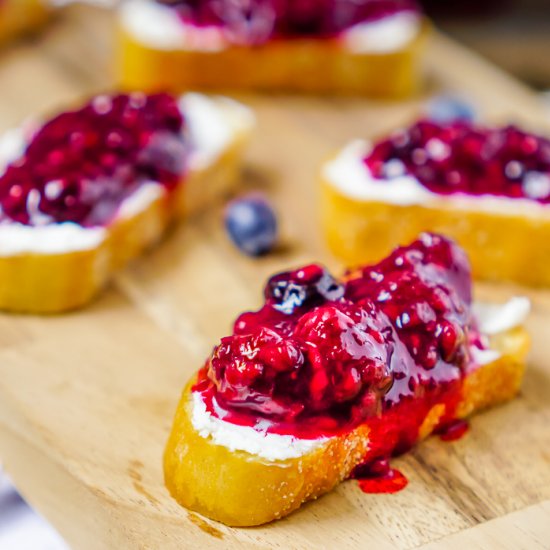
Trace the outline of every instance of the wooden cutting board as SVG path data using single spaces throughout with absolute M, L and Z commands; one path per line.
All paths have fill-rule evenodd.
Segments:
M 546 352 L 550 336 L 550 293 L 486 286 L 477 290 L 481 295 L 499 298 L 523 291 L 533 298 L 534 310 L 529 323 L 535 345 L 522 392 L 516 401 L 473 419 L 469 434 L 457 443 L 444 443 L 434 437 L 395 463 L 411 480 L 406 490 L 394 495 L 364 495 L 353 480 L 284 520 L 258 529 L 230 529 L 179 508 L 169 497 L 162 484 L 161 455 L 181 388 L 241 310 L 258 306 L 263 282 L 270 272 L 321 259 L 334 269 L 342 269 L 326 252 L 318 230 L 316 173 L 323 158 L 350 138 L 384 132 L 414 117 L 424 97 L 400 104 L 354 100 L 267 95 L 241 98 L 257 111 L 259 127 L 248 156 L 242 188 L 260 188 L 270 195 L 278 209 L 284 237 L 280 251 L 259 261 L 243 257 L 229 244 L 222 227 L 220 205 L 171 233 L 162 246 L 119 275 L 109 290 L 87 310 L 60 317 L 0 316 L 0 456 L 22 493 L 56 526 L 74 548 L 157 549 L 245 546 L 284 548 L 550 548 L 550 363 Z M 107 14 L 74 7 L 33 44 L 22 45 L 0 54 L 0 126 L 11 127 L 32 113 L 54 108 L 88 93 L 110 87 L 111 22 Z M 546 115 L 531 92 L 444 37 L 435 36 L 425 62 L 429 85 L 425 95 L 450 90 L 470 93 L 490 121 L 515 120 L 544 131 Z

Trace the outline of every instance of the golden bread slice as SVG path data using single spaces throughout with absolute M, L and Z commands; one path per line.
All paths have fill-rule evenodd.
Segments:
M 256 526 L 285 516 L 306 502 L 327 492 L 351 475 L 384 480 L 390 459 L 436 431 L 450 439 L 465 426 L 461 419 L 512 398 L 521 386 L 530 339 L 523 326 L 530 307 L 527 298 L 513 298 L 503 305 L 472 303 L 470 266 L 463 250 L 446 237 L 424 233 L 412 244 L 397 248 L 381 262 L 352 270 L 339 281 L 321 266 L 315 264 L 272 276 L 264 288 L 265 302 L 259 311 L 242 313 L 235 322 L 232 335 L 223 338 L 201 370 L 184 389 L 164 456 L 165 485 L 181 505 L 231 526 Z
M 56 313 L 80 307 L 90 301 L 107 283 L 115 271 L 136 257 L 159 240 L 170 224 L 183 218 L 202 208 L 229 189 L 237 179 L 244 150 L 253 127 L 253 116 L 247 108 L 226 98 L 210 98 L 197 94 L 187 94 L 182 100 L 188 140 L 195 141 L 188 165 L 177 186 L 169 193 L 153 182 L 142 185 L 121 204 L 115 217 L 104 227 L 83 228 L 72 224 L 53 224 L 35 227 L 16 224 L 0 224 L 1 243 L 0 248 L 0 309 L 13 312 Z M 222 140 L 209 134 L 220 123 L 225 125 Z
M 305 502 L 325 494 L 348 477 L 356 466 L 368 460 L 369 440 L 369 421 L 344 436 L 332 438 L 323 446 L 298 458 L 272 462 L 244 451 L 232 451 L 197 432 L 192 423 L 193 405 L 191 383 L 184 390 L 176 415 L 164 458 L 165 482 L 172 496 L 183 506 L 230 526 L 251 526 L 263 524 L 285 516 L 297 509 Z M 513 398 L 519 391 L 525 368 L 526 357 L 529 347 L 529 336 L 523 328 L 515 328 L 493 339 L 491 346 L 502 354 L 498 359 L 473 370 L 465 378 L 462 398 L 458 408 L 458 417 L 463 418 Z M 429 437 L 443 412 L 444 406 L 434 404 L 419 432 L 419 439 Z
M 271 40 L 264 44 L 251 47 L 225 44 L 214 46 L 209 43 L 198 45 L 184 31 L 180 39 L 166 7 L 150 1 L 135 0 L 125 4 L 121 10 L 119 30 L 119 53 L 118 68 L 120 84 L 128 89 L 181 91 L 191 89 L 248 89 L 293 91 L 311 93 L 351 94 L 384 97 L 401 97 L 410 95 L 419 88 L 421 76 L 420 64 L 424 45 L 429 32 L 429 24 L 423 20 L 416 35 L 404 45 L 390 51 L 376 50 L 359 52 L 351 49 L 344 43 L 335 39 L 292 38 Z M 148 14 L 150 31 L 144 33 L 144 14 Z M 174 44 L 166 37 L 175 35 Z M 155 18 L 160 29 L 155 32 Z M 159 32 L 165 24 L 165 33 Z

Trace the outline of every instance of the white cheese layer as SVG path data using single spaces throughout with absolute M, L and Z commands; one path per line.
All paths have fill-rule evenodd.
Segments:
M 356 54 L 371 53 L 391 53 L 405 49 L 419 34 L 421 27 L 421 18 L 413 12 L 402 12 L 371 22 L 357 24 L 342 34 L 341 39 L 348 50 Z
M 354 200 L 368 202 L 378 202 L 402 206 L 433 206 L 439 208 L 455 208 L 473 211 L 489 212 L 494 214 L 535 216 L 550 215 L 550 208 L 544 204 L 528 199 L 519 199 L 490 195 L 472 195 L 461 193 L 454 193 L 450 195 L 443 195 L 432 192 L 411 175 L 401 174 L 402 169 L 400 161 L 388 162 L 388 172 L 395 171 L 395 176 L 384 179 L 375 178 L 363 161 L 371 149 L 371 143 L 361 140 L 356 140 L 344 147 L 335 158 L 324 165 L 323 174 L 325 181 L 342 194 Z M 443 142 L 434 142 L 426 148 L 428 154 L 437 155 L 445 154 Z
M 290 435 L 280 435 L 258 430 L 252 427 L 241 426 L 227 422 L 212 415 L 206 408 L 204 401 L 199 393 L 193 392 L 193 404 L 192 423 L 195 430 L 204 438 L 211 438 L 214 443 L 225 447 L 232 451 L 245 451 L 249 453 L 271 461 L 291 459 L 305 455 L 322 446 L 327 442 L 329 438 L 321 438 L 313 440 L 300 439 Z
M 505 332 L 524 324 L 530 312 L 531 306 L 529 299 L 525 297 L 513 297 L 502 305 L 479 302 L 473 304 L 473 313 L 478 322 L 479 331 L 490 336 Z
M 134 217 L 146 210 L 154 202 L 166 194 L 165 188 L 160 184 L 153 181 L 142 183 L 132 194 L 122 201 L 117 211 L 117 219 L 129 219 Z
M 179 103 L 186 122 L 184 128 L 191 150 L 188 161 L 190 170 L 200 170 L 212 163 L 221 155 L 234 138 L 236 134 L 248 130 L 254 123 L 254 117 L 249 109 L 231 100 L 224 98 L 210 98 L 200 94 L 191 93 L 181 96 Z M 32 192 L 29 195 L 29 210 L 33 225 L 25 225 L 9 222 L 0 223 L 0 257 L 24 254 L 61 254 L 92 249 L 98 247 L 108 237 L 108 229 L 104 227 L 85 228 L 73 222 L 51 223 L 50 219 L 38 211 L 39 196 Z M 147 182 L 142 185 L 131 195 L 122 201 L 118 209 L 116 219 L 127 219 L 135 216 L 144 211 L 155 201 L 167 192 L 158 182 Z M 26 145 L 25 132 L 16 129 L 8 132 L 0 139 L 0 176 L 8 164 L 20 157 L 24 152 Z M 54 193 L 55 182 L 51 182 Z
M 97 247 L 106 239 L 106 230 L 102 228 L 84 228 L 77 224 L 69 222 L 39 226 L 29 226 L 16 223 L 0 224 L 0 257 L 5 257 L 23 254 L 61 254 L 92 249 Z
M 124 29 L 140 43 L 155 49 L 170 51 L 177 50 L 216 52 L 221 51 L 231 46 L 220 27 L 214 26 L 199 27 L 185 24 L 172 8 L 147 0 L 126 0 L 120 9 L 120 20 Z M 389 53 L 404 49 L 419 33 L 421 26 L 421 19 L 416 13 L 405 12 L 391 15 L 375 21 L 357 24 L 344 32 L 339 37 L 343 45 L 353 53 Z
M 325 445 L 330 438 L 322 437 L 314 440 L 300 439 L 293 436 L 268 433 L 266 431 L 234 424 L 214 416 L 207 410 L 200 394 L 193 392 L 192 426 L 203 438 L 211 438 L 214 444 L 223 446 L 232 451 L 244 451 L 271 461 L 297 458 Z M 502 305 L 490 304 L 474 304 L 474 311 L 481 329 L 489 335 L 500 333 L 522 325 L 529 314 L 530 304 L 528 299 L 516 297 Z M 473 358 L 477 365 L 483 365 L 494 361 L 500 357 L 499 352 L 493 349 L 486 349 L 482 350 L 472 347 Z
M 221 29 L 213 26 L 200 28 L 190 25 L 186 25 L 177 14 L 174 9 L 149 0 L 126 0 L 122 5 L 119 11 L 119 19 L 124 30 L 142 44 L 155 49 L 168 51 L 182 49 L 180 50 L 202 51 L 213 52 L 223 50 L 229 46 Z
M 188 160 L 190 170 L 199 170 L 211 164 L 226 150 L 237 134 L 249 131 L 254 126 L 255 120 L 252 111 L 243 105 L 229 98 L 217 96 L 213 98 L 197 93 L 186 93 L 179 100 L 180 111 L 184 114 L 186 123 L 185 127 L 191 146 L 191 152 Z

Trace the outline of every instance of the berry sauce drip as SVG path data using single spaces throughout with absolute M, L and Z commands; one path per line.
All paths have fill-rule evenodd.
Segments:
M 113 218 L 123 199 L 145 182 L 154 181 L 171 190 L 177 185 L 184 171 L 188 147 L 183 138 L 184 121 L 175 98 L 167 94 L 147 95 L 137 93 L 128 95 L 98 96 L 79 110 L 64 113 L 49 121 L 33 135 L 23 154 L 8 166 L 0 179 L 0 222 L 10 221 L 28 225 L 41 225 L 49 223 L 74 222 L 86 227 L 106 225 Z
M 389 494 L 399 492 L 407 486 L 408 482 L 407 478 L 398 470 L 391 467 L 388 459 L 380 459 L 362 464 L 356 467 L 352 473 L 351 477 L 359 481 L 358 485 L 361 490 L 366 493 L 382 493 Z
M 173 7 L 185 23 L 197 26 L 213 26 L 222 27 L 227 38 L 232 42 L 244 44 L 261 44 L 273 38 L 332 37 L 359 23 L 376 21 L 385 17 L 406 11 L 415 13 L 419 11 L 418 5 L 415 0 L 250 0 L 242 2 L 234 2 L 230 0 L 155 0 L 159 3 Z
M 469 265 L 462 250 L 449 240 L 436 235 L 425 234 L 410 246 L 400 248 L 379 264 L 349 273 L 343 281 L 336 280 L 321 266 L 311 265 L 295 271 L 276 275 L 269 280 L 265 289 L 265 304 L 259 311 L 244 313 L 236 320 L 233 335 L 223 339 L 200 372 L 193 391 L 200 393 L 209 411 L 228 422 L 308 439 L 345 433 L 367 421 L 370 428 L 370 448 L 367 463 L 406 451 L 418 440 L 420 427 L 434 405 L 444 405 L 436 424 L 445 425 L 452 420 L 460 397 L 465 370 L 469 362 L 470 333 L 476 333 L 470 317 L 471 294 Z
M 455 441 L 462 438 L 469 430 L 469 425 L 467 421 L 462 419 L 457 419 L 452 421 L 446 425 L 440 427 L 437 432 L 441 440 L 446 441 Z
M 550 203 L 550 139 L 527 133 L 513 126 L 489 129 L 477 126 L 468 121 L 460 120 L 448 123 L 440 123 L 429 120 L 421 120 L 412 126 L 377 144 L 364 162 L 373 176 L 382 180 L 386 180 L 405 175 L 411 175 L 432 192 L 445 195 L 459 193 L 531 199 L 543 203 Z

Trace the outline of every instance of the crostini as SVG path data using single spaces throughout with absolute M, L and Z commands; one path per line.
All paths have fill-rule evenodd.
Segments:
M 472 305 L 469 264 L 463 251 L 451 241 L 433 234 L 423 234 L 416 242 L 396 250 L 379 264 L 354 270 L 338 281 L 318 264 L 272 277 L 265 288 L 265 304 L 259 311 L 242 314 L 235 322 L 233 335 L 223 338 L 203 367 L 184 390 L 164 456 L 165 483 L 176 500 L 185 507 L 231 526 L 254 526 L 278 519 L 334 488 L 339 482 L 367 471 L 372 476 L 391 456 L 403 452 L 435 431 L 443 431 L 470 414 L 509 399 L 517 393 L 522 380 L 530 338 L 522 326 L 530 306 L 526 299 L 516 298 L 501 307 Z
M 322 172 L 322 223 L 331 251 L 350 266 L 380 260 L 399 243 L 406 242 L 422 231 L 433 231 L 451 236 L 466 250 L 472 263 L 474 277 L 497 281 L 505 280 L 536 286 L 550 286 L 550 140 L 512 126 L 491 128 L 460 120 L 442 123 L 429 120 L 420 120 L 411 126 L 373 144 L 360 140 L 350 143 L 324 165 Z
M 208 97 L 192 93 L 177 97 L 166 94 L 133 94 L 98 95 L 81 108 L 63 113 L 40 126 L 29 125 L 7 133 L 0 141 L 0 309 L 14 312 L 55 313 L 85 305 L 101 289 L 115 271 L 157 241 L 170 223 L 203 206 L 227 189 L 236 179 L 242 154 L 253 125 L 253 116 L 247 108 L 228 99 Z
M 123 86 L 130 89 L 161 90 L 167 89 L 177 91 L 200 88 L 283 90 L 318 93 L 353 94 L 389 97 L 408 96 L 419 87 L 421 54 L 428 31 L 428 25 L 414 0 L 348 0 L 312 2 L 257 0 L 242 2 L 203 0 L 198 2 L 166 0 L 126 0 L 120 10 L 120 79 Z

